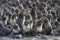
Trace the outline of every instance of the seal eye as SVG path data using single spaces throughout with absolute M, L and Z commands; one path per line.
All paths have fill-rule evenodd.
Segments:
M 26 20 L 30 19 L 30 16 L 26 14 L 25 17 Z
M 44 21 L 45 23 L 49 21 L 45 19 Z
M 27 21 L 26 20 L 24 24 L 27 25 L 30 23 Z
M 32 20 L 30 20 L 30 23 L 32 23 Z

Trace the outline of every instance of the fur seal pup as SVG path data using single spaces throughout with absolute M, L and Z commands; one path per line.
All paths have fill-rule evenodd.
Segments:
M 22 25 L 23 27 L 23 31 L 27 34 L 31 34 L 31 33 L 33 26 L 33 22 L 32 17 L 29 13 L 25 13 L 24 16 Z
M 16 23 L 13 24 L 9 26 L 11 26 L 13 30 L 12 31 L 13 34 L 16 35 L 20 33 L 20 28 L 18 24 Z
M 52 25 L 51 24 L 47 18 L 44 18 L 44 21 L 42 33 L 47 35 L 51 33 L 52 29 Z
M 17 23 L 19 26 L 21 31 L 19 32 L 23 35 L 28 34 L 30 34 L 33 26 L 33 21 L 30 13 L 27 13 L 23 11 L 19 14 L 18 18 Z
M 9 36 L 7 35 L 11 34 L 12 30 L 11 26 L 5 26 L 0 20 L 0 36 Z

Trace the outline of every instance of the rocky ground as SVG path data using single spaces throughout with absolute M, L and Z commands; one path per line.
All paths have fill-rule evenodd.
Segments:
M 45 36 L 40 36 L 28 37 L 21 37 L 23 38 L 19 37 L 21 38 L 17 38 L 5 37 L 0 37 L 0 40 L 60 40 L 60 36 L 49 36 L 43 35 Z

